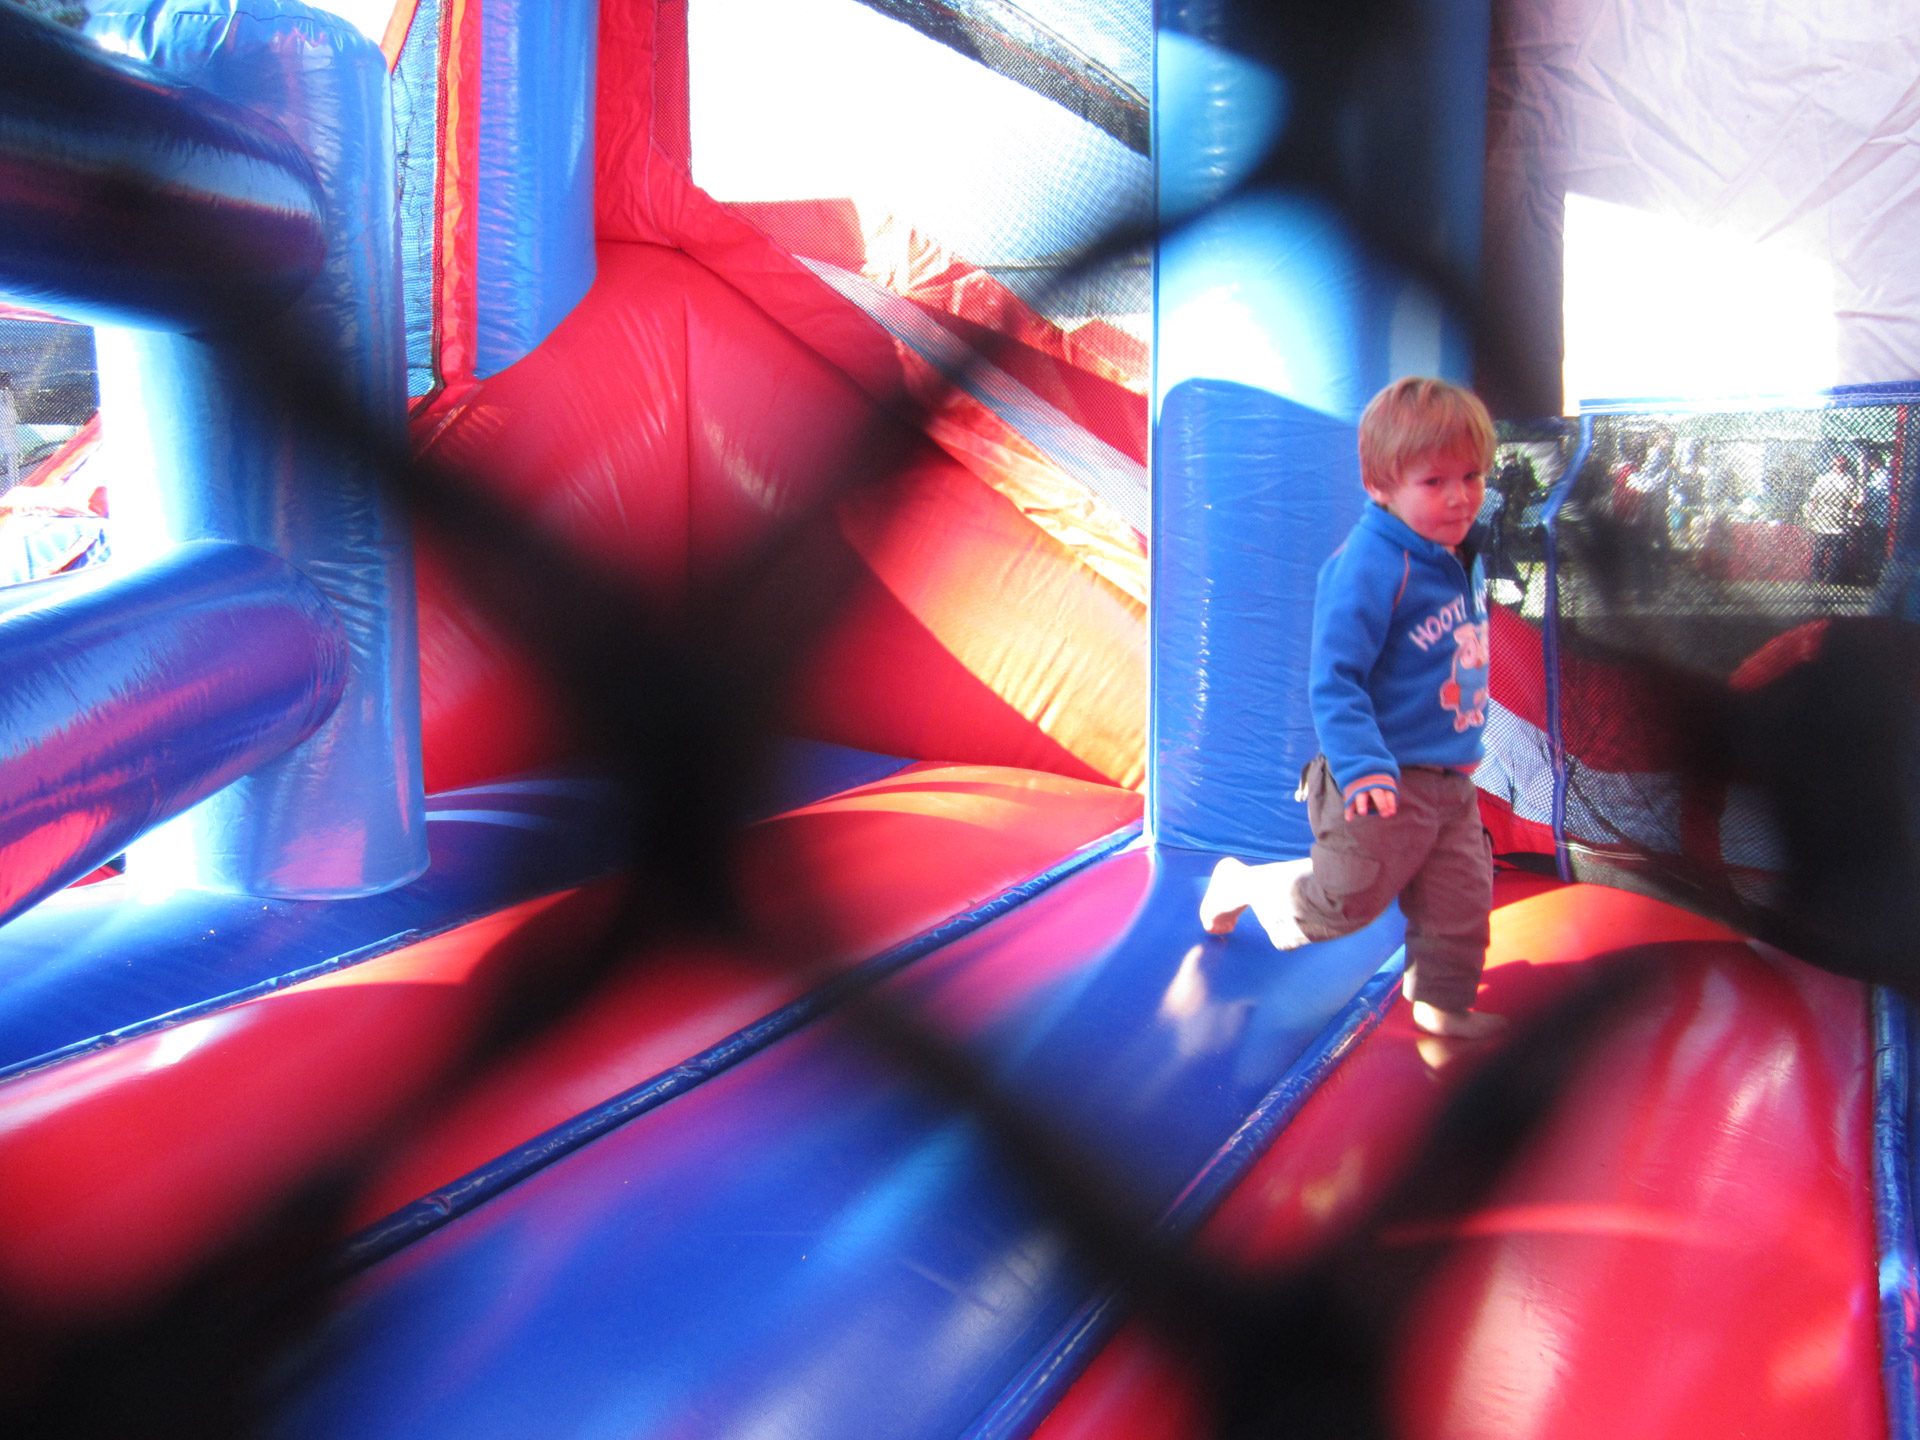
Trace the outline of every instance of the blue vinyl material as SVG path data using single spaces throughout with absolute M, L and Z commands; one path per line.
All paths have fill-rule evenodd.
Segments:
M 1206 38 L 1163 27 L 1156 37 L 1155 133 L 1157 142 L 1158 208 L 1162 221 L 1175 221 L 1226 197 L 1257 168 L 1285 124 L 1288 99 L 1284 82 L 1273 71 Z
M 1371 277 L 1347 229 L 1318 202 L 1264 192 L 1244 193 L 1189 219 L 1162 237 L 1156 264 L 1155 411 L 1163 414 L 1166 395 L 1190 379 L 1227 380 L 1258 388 L 1335 417 L 1355 421 L 1368 398 L 1385 380 L 1383 329 L 1372 302 Z M 1429 347 L 1406 347 L 1399 368 L 1431 372 L 1438 358 Z
M 1162 411 L 1153 554 L 1155 689 L 1153 808 L 1160 843 L 1269 859 L 1304 855 L 1312 844 L 1305 806 L 1293 799 L 1301 769 L 1318 750 L 1306 699 L 1314 578 L 1364 507 L 1353 426 L 1257 388 L 1221 381 L 1192 380 L 1174 389 Z
M 131 866 L 160 867 L 183 883 L 288 899 L 370 894 L 406 882 L 428 864 L 419 753 L 418 655 L 411 546 L 404 514 L 385 496 L 374 469 L 298 426 L 284 402 L 245 367 L 255 363 L 197 338 L 107 329 L 97 336 L 103 415 L 119 464 L 114 495 L 117 553 L 189 539 L 231 539 L 274 551 L 304 569 L 349 628 L 354 666 L 343 701 L 327 724 L 300 748 L 227 789 L 133 853 Z M 329 222 L 321 272 L 286 317 L 306 357 L 328 371 L 371 424 L 404 434 L 405 365 L 386 64 L 378 48 L 342 19 L 284 0 L 97 0 L 87 33 L 225 99 L 274 115 L 308 155 L 322 188 Z
M 1304 853 L 1309 842 L 1303 810 L 1288 799 L 1314 745 L 1305 702 L 1305 645 L 1317 571 L 1363 503 L 1351 429 L 1374 392 L 1404 374 L 1431 374 L 1467 383 L 1472 366 L 1464 318 L 1447 315 L 1426 287 L 1394 269 L 1319 198 L 1248 183 L 1271 136 L 1283 136 L 1295 101 L 1282 80 L 1232 49 L 1246 0 L 1172 0 L 1156 10 L 1156 175 L 1164 223 L 1154 262 L 1154 614 L 1149 823 L 1157 841 L 1268 858 Z M 1478 271 L 1489 6 L 1482 0 L 1415 0 L 1418 42 L 1386 46 L 1341 117 L 1342 165 L 1368 202 L 1397 216 L 1466 285 Z
M 192 331 L 231 319 L 238 308 L 285 306 L 310 282 L 322 262 L 324 206 L 311 167 L 299 148 L 273 122 L 179 83 L 132 59 L 107 54 L 66 29 L 10 6 L 0 8 L 0 171 L 7 175 L 0 207 L 0 293 L 21 304 L 93 323 L 137 324 Z M 99 183 L 103 172 L 116 176 L 113 186 Z
M 536 347 L 586 293 L 595 276 L 593 197 L 595 87 L 597 36 L 597 0 L 488 0 L 482 11 L 482 92 L 479 127 L 476 375 L 483 378 L 509 366 Z
M 1293 1065 L 1173 1203 L 1159 1224 L 1160 1235 L 1176 1240 L 1192 1235 L 1254 1165 L 1325 1079 L 1383 1019 L 1397 997 L 1406 955 L 1403 948 L 1395 951 L 1313 1044 Z M 961 1440 L 1017 1440 L 1031 1433 L 1071 1387 L 1127 1315 L 1121 1293 L 1109 1288 L 1084 1304 L 1055 1338 L 967 1431 Z
M 1882 986 L 1872 990 L 1874 1156 L 1873 1175 L 1883 1387 L 1887 1399 L 1889 1440 L 1920 1440 L 1920 1243 L 1916 1243 L 1913 1114 L 1914 1055 L 1911 1040 L 1911 1013 L 1906 999 Z
M 781 738 L 775 742 L 771 772 L 759 801 L 756 817 L 770 816 L 811 804 L 832 795 L 886 778 L 915 762 L 906 759 L 807 739 Z
M 414 882 L 383 894 L 330 901 L 274 901 L 189 889 L 163 896 L 141 891 L 132 876 L 59 892 L 0 931 L 0 1077 L 27 1070 L 182 1021 L 390 951 L 518 902 L 565 889 L 613 871 L 622 863 L 619 808 L 613 787 L 583 772 L 519 777 L 434 796 L 426 806 L 432 865 Z M 903 760 L 802 743 L 781 751 L 780 802 L 810 803 L 846 788 L 849 773 L 897 770 Z
M 438 0 L 417 0 L 408 34 L 392 73 L 391 92 L 394 118 L 402 290 L 407 352 L 407 393 L 411 398 L 428 394 L 438 383 L 435 335 L 437 216 L 440 181 L 438 164 L 441 74 L 441 8 Z
M 839 1016 L 798 1033 L 568 1156 L 360 1276 L 294 1376 L 272 1433 L 289 1440 L 465 1437 L 697 1437 L 778 1434 L 790 1440 L 952 1440 L 990 1408 L 1096 1289 L 1055 1225 L 1033 1207 L 975 1122 L 946 1109 L 862 1044 Z M 1137 849 L 1100 861 L 890 980 L 882 987 L 968 1046 L 1002 1087 L 1068 1137 L 1152 1213 L 1172 1204 L 1400 944 L 1397 916 L 1341 941 L 1277 955 L 1254 925 L 1220 941 L 1200 934 L 1194 912 L 1213 856 Z
M 428 1194 L 359 1232 L 343 1246 L 342 1267 L 351 1271 L 378 1262 L 586 1144 L 700 1085 L 830 1011 L 841 999 L 973 931 L 1090 864 L 1137 840 L 1143 827 L 1137 822 L 1080 849 L 1061 861 L 982 904 L 876 956 L 687 1059 Z
M 287 563 L 252 547 L 198 542 L 130 572 L 98 571 L 65 584 L 41 586 L 30 600 L 0 617 L 0 924 L 109 859 L 138 835 L 289 749 L 315 731 L 339 701 L 349 664 L 345 631 L 314 585 Z

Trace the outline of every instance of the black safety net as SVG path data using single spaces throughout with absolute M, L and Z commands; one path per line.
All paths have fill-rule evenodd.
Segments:
M 1820 688 L 1854 683 L 1827 671 L 1863 646 L 1888 684 L 1917 610 L 1910 539 L 1915 467 L 1907 403 L 1861 403 L 1806 409 L 1676 414 L 1627 414 L 1503 427 L 1485 510 L 1494 656 L 1487 761 L 1479 774 L 1498 851 L 1546 858 L 1560 846 L 1571 875 L 1652 890 L 1749 923 L 1788 904 L 1782 887 L 1797 865 L 1781 841 L 1788 795 L 1857 763 L 1893 796 L 1906 786 L 1905 696 L 1821 704 Z

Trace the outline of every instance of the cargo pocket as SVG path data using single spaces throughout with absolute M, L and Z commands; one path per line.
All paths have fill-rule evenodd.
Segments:
M 1322 840 L 1345 831 L 1344 803 L 1325 756 L 1320 754 L 1303 770 L 1300 798 L 1307 800 L 1310 828 L 1315 837 Z
M 1295 889 L 1296 907 L 1303 928 L 1313 939 L 1328 939 L 1353 932 L 1374 918 L 1385 905 L 1376 894 L 1383 871 L 1381 861 L 1349 845 L 1329 845 L 1324 843 L 1315 845 L 1313 872 Z

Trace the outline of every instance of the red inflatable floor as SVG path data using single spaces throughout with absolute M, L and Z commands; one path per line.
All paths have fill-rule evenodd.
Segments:
M 841 965 L 871 956 L 1013 887 L 1140 817 L 1138 793 L 1045 773 L 1000 767 L 922 764 L 750 827 L 743 836 L 740 877 L 753 928 L 773 944 L 805 932 L 801 968 L 774 972 L 743 949 L 691 943 L 638 957 L 581 1013 L 448 1095 L 434 1087 L 498 984 L 522 966 L 555 964 L 593 944 L 617 897 L 616 882 L 527 902 L 367 962 L 0 1084 L 0 1295 L 49 1326 L 113 1313 L 157 1293 L 301 1178 L 370 1144 L 392 1154 L 350 1219 L 361 1225 L 693 1054 L 792 999 Z
M 1388 1244 L 1450 1246 L 1396 1338 L 1390 1408 L 1405 1440 L 1806 1440 L 1867 1440 L 1887 1433 L 1880 1387 L 1870 1175 L 1869 1046 L 1864 989 L 1747 942 L 1709 922 L 1640 896 L 1588 886 L 1559 887 L 1503 876 L 1483 1005 L 1524 1018 L 1574 976 L 1583 959 L 1625 946 L 1656 945 L 1664 972 L 1628 1019 L 1596 1046 L 1555 1118 L 1485 1205 L 1434 1234 L 1389 1236 Z M 1209 1224 L 1203 1242 L 1253 1270 L 1282 1268 L 1365 1208 L 1417 1141 L 1460 1071 L 1459 1057 L 1412 1029 L 1403 1001 L 1321 1089 Z M 1208 1428 L 1196 1387 L 1140 1327 L 1111 1342 L 1037 1433 L 1041 1440 L 1198 1440 Z

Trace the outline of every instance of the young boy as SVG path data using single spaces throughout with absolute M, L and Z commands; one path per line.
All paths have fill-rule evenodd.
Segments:
M 1251 907 L 1280 950 L 1348 934 L 1374 920 L 1397 895 L 1407 922 L 1405 991 L 1417 1026 L 1433 1034 L 1479 1039 L 1505 1027 L 1503 1017 L 1473 1011 L 1489 933 L 1493 865 L 1471 775 L 1481 757 L 1488 689 L 1485 578 L 1467 537 L 1481 505 L 1494 442 L 1488 411 L 1472 393 L 1438 380 L 1411 378 L 1389 385 L 1368 404 L 1359 425 L 1362 483 L 1372 502 L 1342 547 L 1321 568 L 1316 589 L 1309 676 L 1310 707 L 1321 750 L 1301 779 L 1315 841 L 1309 859 L 1252 867 L 1230 857 L 1218 863 L 1201 905 L 1200 919 L 1209 933 L 1227 934 Z

